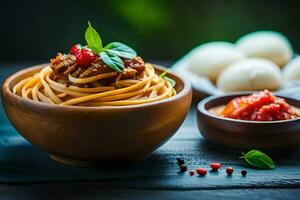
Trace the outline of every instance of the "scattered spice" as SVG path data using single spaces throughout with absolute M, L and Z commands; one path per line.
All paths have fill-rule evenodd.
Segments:
M 242 171 L 241 169 L 241 174 L 244 176 L 248 175 L 247 174 L 247 170 L 243 169 Z
M 186 172 L 187 168 L 187 165 L 185 164 L 181 164 L 180 167 L 180 171 L 182 172 Z
M 227 167 L 226 172 L 228 175 L 232 175 L 233 171 L 234 171 L 232 167 Z
M 176 158 L 177 162 L 179 166 L 183 164 L 185 164 L 185 162 L 183 158 Z
M 207 174 L 207 170 L 204 168 L 197 168 L 196 170 L 197 174 L 201 176 L 205 176 Z
M 213 171 L 217 171 L 221 168 L 221 164 L 216 162 L 215 163 L 211 163 L 210 166 Z
M 194 170 L 190 170 L 189 174 L 191 175 L 189 176 L 193 176 L 195 174 Z

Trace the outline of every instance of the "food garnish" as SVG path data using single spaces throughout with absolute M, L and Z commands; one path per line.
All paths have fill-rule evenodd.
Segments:
M 242 156 L 240 158 L 246 159 L 245 160 L 246 162 L 251 165 L 257 168 L 266 169 L 275 169 L 275 164 L 271 158 L 266 154 L 258 150 L 252 150 L 246 153 L 246 154 L 242 152 Z
M 211 163 L 210 166 L 212 170 L 213 171 L 217 171 L 221 168 L 221 164 L 217 162 L 213 162 L 215 163 Z
M 88 27 L 85 33 L 85 38 L 87 43 L 87 47 L 91 49 L 95 54 L 99 55 L 104 62 L 110 67 L 115 70 L 115 71 L 120 72 L 124 69 L 124 64 L 121 58 L 133 59 L 133 58 L 137 56 L 136 52 L 133 49 L 126 45 L 122 43 L 118 42 L 114 42 L 110 43 L 104 47 L 102 45 L 102 41 L 100 36 L 97 31 L 93 28 L 90 22 L 88 22 Z
M 176 158 L 177 162 L 177 163 L 179 166 L 183 164 L 185 164 L 185 162 L 183 158 L 180 157 Z
M 195 172 L 194 170 L 190 170 L 189 172 L 190 176 L 194 176 Z
M 201 176 L 205 176 L 207 174 L 207 170 L 204 168 L 197 168 L 196 170 L 197 174 Z
M 244 176 L 244 178 L 247 174 L 247 170 L 244 169 L 242 170 L 241 171 L 242 176 Z
M 180 172 L 186 172 L 187 169 L 187 165 L 185 164 L 181 164 L 180 167 Z
M 228 167 L 226 168 L 226 172 L 230 177 L 232 175 L 233 171 L 234 171 L 232 167 Z

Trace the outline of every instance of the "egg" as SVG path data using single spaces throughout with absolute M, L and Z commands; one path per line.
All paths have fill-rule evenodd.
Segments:
M 282 77 L 281 72 L 279 67 L 272 62 L 268 60 L 259 58 L 249 58 L 232 64 L 222 72 L 217 80 L 217 87 L 222 90 L 227 92 L 232 91 L 247 91 L 268 89 L 271 90 L 276 90 L 281 87 L 282 83 Z
M 251 58 L 253 57 L 264 58 L 269 60 L 273 62 L 280 67 L 282 67 L 292 58 L 293 54 L 293 50 L 290 43 L 287 38 L 283 35 L 277 32 L 271 31 L 257 31 L 259 32 L 250 33 L 242 37 L 238 40 L 236 44 L 238 49 L 244 52 L 246 56 Z
M 213 82 L 215 82 L 220 73 L 228 66 L 234 62 L 241 59 L 246 58 L 244 54 L 238 50 L 236 48 L 232 43 L 226 42 L 212 42 L 201 45 L 192 51 L 187 61 L 187 68 L 194 73 L 203 76 L 207 77 Z
M 300 80 L 300 56 L 296 58 L 291 61 L 284 67 L 283 72 L 283 78 L 286 80 Z

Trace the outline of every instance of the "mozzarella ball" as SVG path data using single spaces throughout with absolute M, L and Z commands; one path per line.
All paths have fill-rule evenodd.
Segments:
M 238 48 L 246 54 L 246 56 L 251 58 L 253 57 L 264 58 L 269 60 L 273 62 L 280 67 L 284 66 L 293 56 L 293 51 L 290 43 L 286 37 L 281 34 L 277 32 L 269 31 L 259 31 L 252 33 L 248 34 L 239 39 L 236 44 Z
M 205 76 L 209 78 L 213 82 L 215 82 L 218 76 L 227 66 L 236 61 L 245 58 L 244 54 L 236 49 L 234 45 L 228 42 L 211 42 L 200 46 L 193 50 L 190 56 L 187 60 L 187 68 L 191 71 L 201 76 Z
M 247 91 L 268 89 L 271 90 L 277 90 L 282 84 L 282 80 L 281 73 L 279 67 L 275 65 L 275 64 L 268 60 L 257 58 L 253 58 L 251 59 L 247 59 L 234 63 L 224 70 L 220 75 L 217 81 L 217 87 L 224 91 Z
M 300 56 L 296 58 L 291 61 L 284 67 L 283 72 L 283 76 L 285 80 L 300 80 Z

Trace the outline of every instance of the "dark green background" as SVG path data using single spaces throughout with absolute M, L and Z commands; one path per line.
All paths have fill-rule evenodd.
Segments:
M 113 41 L 121 41 L 133 47 L 141 55 L 146 58 L 175 60 L 179 58 L 192 48 L 199 44 L 214 40 L 223 40 L 234 41 L 246 33 L 258 30 L 276 30 L 286 34 L 296 50 L 300 50 L 300 24 L 299 1 L 259 0 L 246 1 L 206 0 L 202 1 L 190 0 L 109 0 L 103 1 L 97 0 L 59 1 L 55 0 L 49 1 L 28 0 L 26 1 L 7 1 L 1 2 L 0 14 L 1 26 L 0 36 L 2 48 L 0 48 L 0 61 L 14 61 L 47 59 L 55 55 L 57 51 L 68 51 L 71 45 L 79 42 L 84 43 L 84 32 L 89 19 L 101 34 L 102 40 L 106 43 Z

